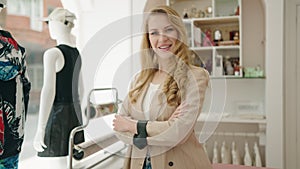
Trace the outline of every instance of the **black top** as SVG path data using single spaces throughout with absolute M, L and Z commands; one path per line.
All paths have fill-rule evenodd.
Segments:
M 64 61 L 64 66 L 61 71 L 57 72 L 56 77 L 56 90 L 54 103 L 67 103 L 78 102 L 79 100 L 78 90 L 79 76 L 80 71 L 81 67 L 81 58 L 79 53 L 77 49 L 66 45 L 58 45 L 60 46 L 55 46 L 60 49 L 63 54 L 65 62 Z

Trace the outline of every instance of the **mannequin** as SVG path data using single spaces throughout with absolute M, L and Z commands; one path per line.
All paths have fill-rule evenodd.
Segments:
M 248 142 L 245 142 L 245 150 L 244 161 L 244 165 L 247 166 L 252 166 L 252 158 L 250 154 L 249 145 L 248 147 Z
M 236 165 L 240 165 L 241 163 L 241 158 L 238 150 L 237 150 L 235 142 L 233 140 L 232 144 L 232 148 L 231 152 L 232 158 L 232 164 Z
M 39 113 L 38 126 L 33 145 L 39 156 L 43 162 L 43 167 L 48 166 L 51 168 L 66 168 L 67 162 L 69 136 L 72 129 L 82 124 L 81 110 L 78 93 L 78 81 L 81 62 L 80 56 L 78 50 L 72 42 L 71 31 L 74 25 L 73 22 L 76 16 L 64 8 L 56 8 L 46 19 L 49 23 L 49 27 L 50 37 L 57 41 L 57 46 L 49 49 L 44 54 L 44 84 L 41 93 Z M 77 144 L 84 141 L 83 132 L 79 132 L 75 137 L 74 143 Z M 50 165 L 45 165 L 46 162 Z
M 262 163 L 260 155 L 260 152 L 256 141 L 254 144 L 254 152 L 255 156 L 254 165 L 256 167 L 262 167 Z
M 17 169 L 19 161 L 19 155 L 21 151 L 22 146 L 24 137 L 24 132 L 25 118 L 27 111 L 30 87 L 26 71 L 26 65 L 25 56 L 26 58 L 25 48 L 21 47 L 8 31 L 6 31 L 1 28 L 0 33 L 0 168 L 6 168 Z M 0 12 L 6 7 L 7 1 L 5 0 L 0 0 Z
M 229 148 L 227 146 L 225 141 L 223 141 L 221 149 L 221 163 L 226 164 L 231 164 L 231 158 Z
M 214 143 L 213 151 L 213 155 L 212 162 L 213 164 L 221 162 L 220 161 L 218 149 L 218 144 L 216 140 Z
M 206 147 L 206 143 L 203 143 L 203 147 L 204 151 L 208 157 L 208 152 Z

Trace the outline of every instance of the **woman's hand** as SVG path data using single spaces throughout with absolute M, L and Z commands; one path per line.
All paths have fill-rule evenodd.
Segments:
M 186 112 L 187 112 L 188 108 L 189 105 L 185 102 L 184 102 L 180 104 L 169 118 L 168 120 L 172 120 L 181 116 Z
M 136 125 L 137 127 L 137 121 L 133 120 L 123 116 L 117 115 L 115 115 L 115 119 L 113 121 L 113 128 L 115 131 L 124 132 L 130 132 L 134 134 L 137 134 L 137 130 Z

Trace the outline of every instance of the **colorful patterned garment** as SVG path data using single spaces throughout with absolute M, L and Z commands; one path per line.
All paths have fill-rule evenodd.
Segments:
M 10 159 L 7 157 L 14 157 L 20 153 L 24 137 L 24 126 L 28 103 L 30 87 L 30 83 L 25 75 L 26 68 L 25 57 L 25 49 L 18 44 L 14 39 L 9 32 L 0 29 L 0 159 L 5 160 Z
M 151 158 L 148 156 L 147 155 L 144 161 L 143 169 L 152 169 L 151 164 Z
M 25 49 L 19 46 L 15 40 L 12 37 L 9 32 L 1 30 L 0 34 L 0 48 L 1 46 L 0 53 L 0 80 L 6 81 L 10 80 L 14 78 L 20 73 L 22 64 L 21 61 L 25 59 L 24 58 Z
M 19 66 L 17 66 L 12 63 L 8 61 L 7 62 L 1 61 L 0 62 L 0 79 L 4 81 L 7 81 L 12 79 L 18 75 L 19 74 L 18 67 Z
M 0 169 L 18 169 L 18 166 L 19 156 L 17 153 L 17 155 L 3 159 L 0 159 Z

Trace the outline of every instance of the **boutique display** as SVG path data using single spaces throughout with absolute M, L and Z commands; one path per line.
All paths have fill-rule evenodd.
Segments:
M 236 146 L 235 140 L 231 143 L 231 147 L 228 147 L 227 143 L 224 140 L 220 146 L 219 145 L 217 141 L 214 141 L 212 152 L 212 158 L 211 160 L 213 164 L 219 164 L 217 163 L 228 164 L 240 165 L 251 166 L 262 167 L 262 161 L 258 144 L 255 142 L 253 146 L 253 150 L 252 152 L 249 146 L 249 143 L 247 142 L 244 143 L 244 154 L 240 155 L 241 150 L 239 150 Z M 206 151 L 208 155 L 209 153 L 211 153 Z

